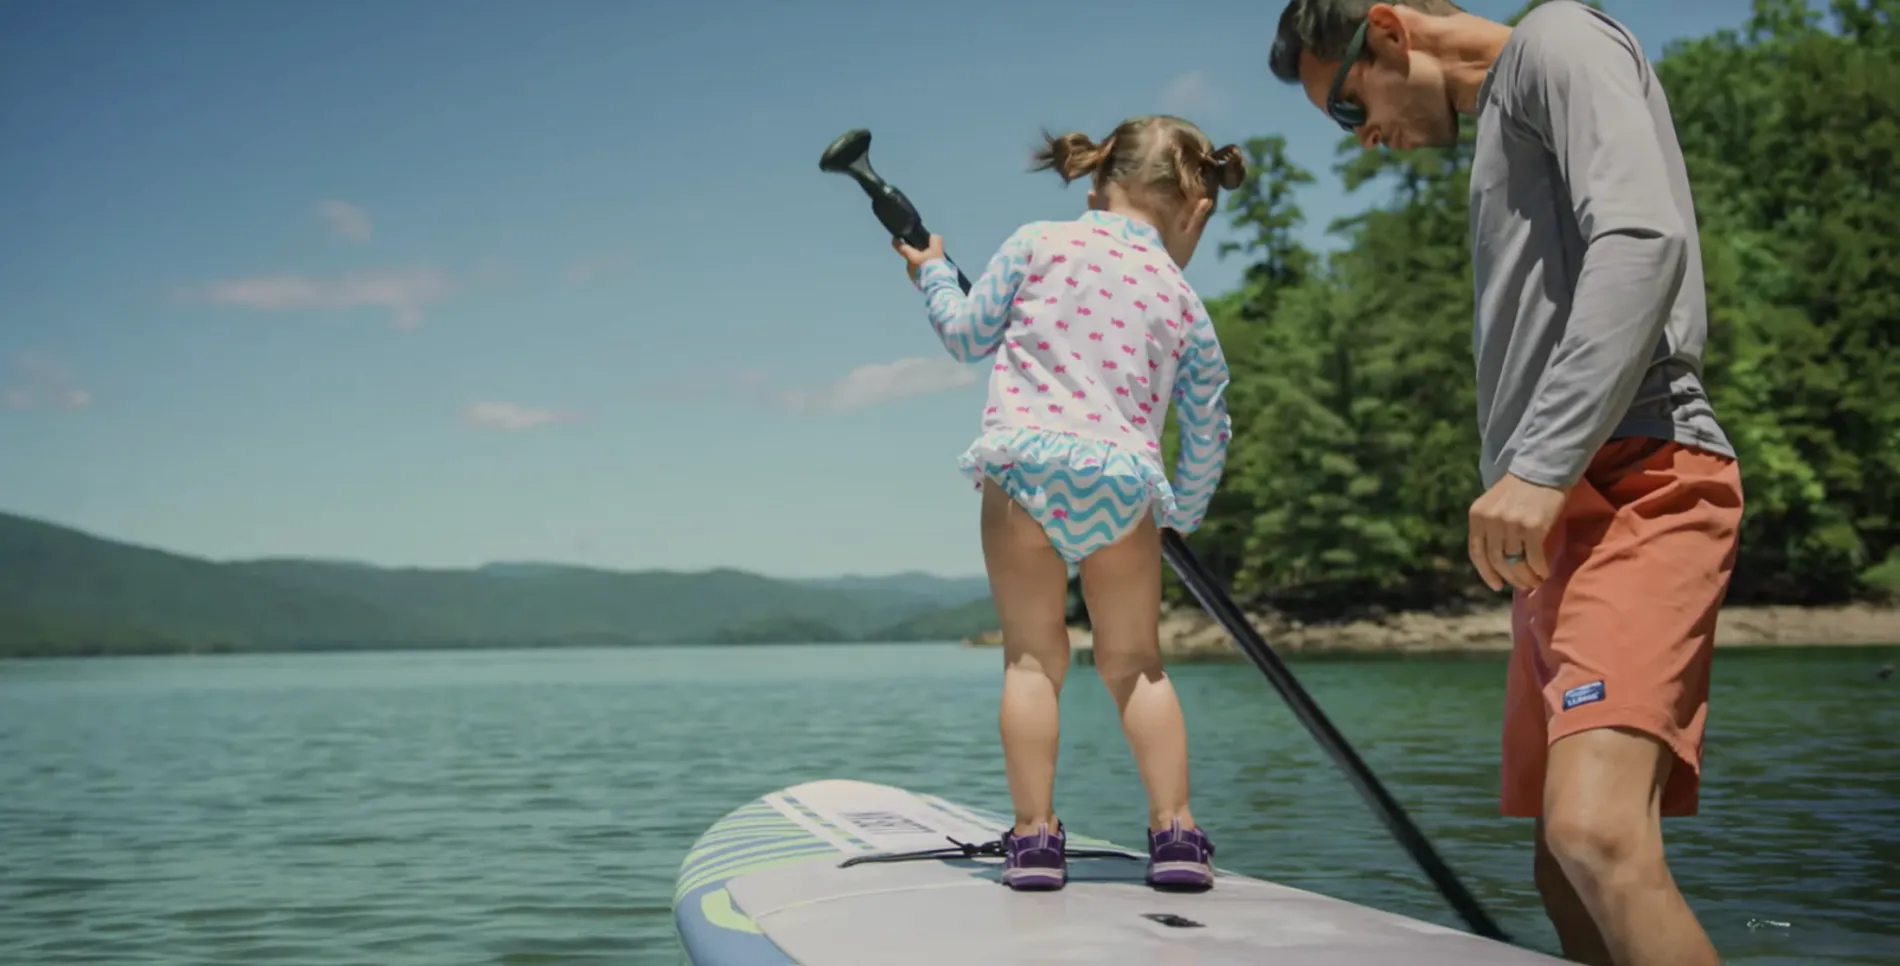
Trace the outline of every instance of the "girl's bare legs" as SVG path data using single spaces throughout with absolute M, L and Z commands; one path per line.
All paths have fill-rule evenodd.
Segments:
M 1151 515 L 1144 515 L 1142 523 L 1124 539 L 1087 557 L 1081 564 L 1082 587 L 1092 624 L 1096 668 L 1120 711 L 1124 731 L 1149 797 L 1151 831 L 1167 829 L 1177 819 L 1184 830 L 1196 828 L 1189 807 L 1189 768 L 1185 726 L 1178 699 L 1162 665 L 1158 640 L 1162 559 L 1159 532 Z
M 983 483 L 981 515 L 981 538 L 989 579 L 1003 637 L 1005 669 L 999 723 L 1017 836 L 1034 835 L 1042 825 L 1054 832 L 1058 824 L 1053 807 L 1053 792 L 1059 744 L 1059 695 L 1070 660 L 1066 614 L 1068 569 L 1039 525 L 992 480 Z

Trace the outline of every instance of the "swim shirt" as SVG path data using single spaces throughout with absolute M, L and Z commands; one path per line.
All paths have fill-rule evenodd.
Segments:
M 929 320 L 946 349 L 959 361 L 991 360 L 988 394 L 978 439 L 962 462 L 974 478 L 1006 454 L 1060 460 L 1142 478 L 1157 501 L 1157 522 L 1185 534 L 1200 527 L 1223 472 L 1232 424 L 1224 401 L 1230 373 L 1206 310 L 1165 249 L 1154 227 L 1115 213 L 1091 210 L 1073 221 L 1036 221 L 1020 228 L 1000 247 L 966 297 L 952 265 L 940 259 L 921 266 L 916 283 L 926 297 Z M 1161 437 L 1171 402 L 1182 430 L 1175 476 L 1171 484 L 1161 466 Z

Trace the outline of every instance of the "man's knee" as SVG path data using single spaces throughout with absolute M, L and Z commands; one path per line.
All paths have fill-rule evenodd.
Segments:
M 1640 819 L 1634 822 L 1602 811 L 1561 808 L 1546 816 L 1546 845 L 1553 860 L 1571 882 L 1582 888 L 1584 880 L 1603 881 L 1624 878 L 1661 856 L 1653 854 L 1649 844 L 1650 834 Z
M 1569 890 L 1568 879 L 1561 865 L 1549 848 L 1547 835 L 1542 831 L 1543 825 L 1539 822 L 1539 838 L 1536 844 L 1533 871 L 1534 884 L 1547 901 L 1554 896 L 1561 896 Z
M 1652 738 L 1621 729 L 1599 729 L 1562 738 L 1552 748 L 1541 827 L 1544 849 L 1571 884 L 1581 891 L 1625 886 L 1668 876 L 1662 844 L 1658 805 L 1661 787 L 1669 771 L 1666 751 Z

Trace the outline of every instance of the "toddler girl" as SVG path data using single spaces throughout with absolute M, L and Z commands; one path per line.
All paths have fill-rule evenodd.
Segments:
M 1095 665 L 1115 702 L 1149 800 L 1149 883 L 1163 887 L 1211 887 L 1213 846 L 1189 813 L 1188 755 L 1182 714 L 1157 649 L 1162 564 L 1159 526 L 1189 534 L 1200 525 L 1221 475 L 1231 426 L 1223 400 L 1229 371 L 1201 301 L 1181 276 L 1213 212 L 1219 190 L 1239 187 L 1246 163 L 1232 144 L 1217 150 L 1197 127 L 1176 117 L 1156 116 L 1127 120 L 1099 145 L 1079 132 L 1044 140 L 1035 169 L 1054 169 L 1066 183 L 1090 175 L 1089 210 L 1076 220 L 1028 223 L 1009 237 L 965 296 L 936 236 L 924 252 L 894 241 L 927 303 L 928 317 L 949 353 L 960 360 L 994 359 L 980 434 L 958 462 L 981 492 L 980 537 L 1005 646 L 1000 728 L 1016 824 L 1005 835 L 1004 881 L 1014 889 L 1056 889 L 1066 884 L 1065 834 L 1052 803 L 1058 744 L 1058 696 L 1070 663 L 1066 616 L 1068 564 L 1077 563 L 1093 629 Z M 1182 431 L 1175 477 L 1171 484 L 1160 459 L 1162 426 L 1171 402 Z

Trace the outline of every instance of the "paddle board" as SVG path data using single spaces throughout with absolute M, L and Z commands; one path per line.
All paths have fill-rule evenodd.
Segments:
M 1143 883 L 1146 855 L 1070 831 L 1068 849 L 1113 852 L 1117 857 L 1071 857 L 1066 889 L 1042 893 L 1016 893 L 1001 884 L 1001 857 L 990 855 L 885 860 L 895 855 L 995 842 L 1011 819 L 927 794 L 855 780 L 822 780 L 781 789 L 734 810 L 708 828 L 681 863 L 676 888 L 673 919 L 687 962 L 695 966 L 1017 966 L 1064 963 L 1188 966 L 1231 964 L 1294 966 L 1535 966 L 1563 961 L 1463 932 L 1220 869 L 1213 889 L 1197 893 L 1162 893 Z

